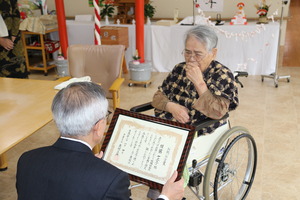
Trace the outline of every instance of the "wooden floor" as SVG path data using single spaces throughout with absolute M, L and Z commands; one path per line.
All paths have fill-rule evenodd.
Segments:
M 239 88 L 239 96 L 240 104 L 237 110 L 230 112 L 230 120 L 232 126 L 242 126 L 247 128 L 255 139 L 258 150 L 258 163 L 255 180 L 252 188 L 246 200 L 300 200 L 300 191 L 299 189 L 300 177 L 299 171 L 300 167 L 300 84 L 300 67 L 279 67 L 279 74 L 288 74 L 292 75 L 291 82 L 287 83 L 286 80 L 280 80 L 278 89 L 274 87 L 273 80 L 267 78 L 263 83 L 260 76 L 251 76 L 239 79 L 244 84 L 244 88 Z M 0 173 L 0 200 L 16 200 L 17 196 L 15 185 L 16 170 L 17 162 L 21 154 L 29 150 L 43 146 L 52 145 L 60 135 L 53 121 L 42 128 L 7 152 L 9 166 L 8 170 Z M 125 81 L 121 87 L 121 108 L 128 109 L 136 105 L 147 102 L 150 100 L 167 73 L 152 72 L 152 83 L 146 88 L 140 86 L 128 87 L 129 79 L 128 73 L 125 77 Z M 132 189 L 132 200 L 147 200 L 146 195 L 149 187 L 144 186 Z M 54 70 L 51 70 L 48 76 L 44 76 L 42 72 L 32 72 L 29 79 L 54 79 Z M 195 200 L 196 198 L 190 190 L 186 188 L 184 196 L 189 200 Z
M 299 35 L 300 29 L 300 0 L 291 0 L 290 7 L 290 16 L 287 23 L 287 27 L 285 41 L 284 51 L 283 62 L 283 66 L 287 66 L 292 67 L 300 66 L 300 39 Z

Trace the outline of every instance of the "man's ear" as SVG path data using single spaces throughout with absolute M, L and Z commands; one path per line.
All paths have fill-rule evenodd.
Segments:
M 102 119 L 96 123 L 93 128 L 93 133 L 97 135 L 97 136 L 101 136 L 101 138 L 103 134 L 102 131 L 104 129 L 106 128 L 102 126 L 106 126 L 105 120 L 103 119 Z

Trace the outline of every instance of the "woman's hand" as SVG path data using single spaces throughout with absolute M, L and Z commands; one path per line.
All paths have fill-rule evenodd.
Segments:
M 167 111 L 171 113 L 174 118 L 179 122 L 182 123 L 186 123 L 190 121 L 190 116 L 189 118 L 188 110 L 187 108 L 183 106 L 172 102 L 168 102 L 166 106 Z
M 201 95 L 208 90 L 207 86 L 203 78 L 203 75 L 200 68 L 197 64 L 198 63 L 192 62 L 188 62 L 186 65 L 186 74 L 188 79 L 194 84 L 197 91 L 199 95 Z
M 202 73 L 197 63 L 195 62 L 188 62 L 186 65 L 186 74 L 188 79 L 194 83 L 194 85 L 196 85 L 204 82 Z
M 0 37 L 0 45 L 7 50 L 8 50 L 8 51 L 13 49 L 14 48 L 14 44 L 13 41 L 7 38 L 4 38 Z

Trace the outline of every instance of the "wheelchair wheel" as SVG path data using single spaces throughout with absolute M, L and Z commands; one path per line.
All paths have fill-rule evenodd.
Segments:
M 255 142 L 253 138 L 245 128 L 241 127 L 234 127 L 226 132 L 217 143 L 213 150 L 208 163 L 204 176 L 203 192 L 205 199 L 223 200 L 226 199 L 237 199 L 235 200 L 245 199 L 249 192 L 253 182 L 255 174 L 257 161 L 257 151 Z

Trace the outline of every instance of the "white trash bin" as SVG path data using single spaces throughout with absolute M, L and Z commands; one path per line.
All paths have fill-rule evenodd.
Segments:
M 130 79 L 134 81 L 140 81 L 138 82 L 149 81 L 151 78 L 152 63 L 148 61 L 147 61 L 143 63 L 137 64 L 133 64 L 133 63 L 131 60 L 129 63 Z
M 68 60 L 56 60 L 57 72 L 58 76 L 61 77 L 69 76 L 68 64 Z

